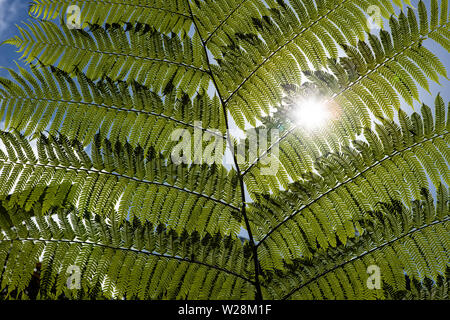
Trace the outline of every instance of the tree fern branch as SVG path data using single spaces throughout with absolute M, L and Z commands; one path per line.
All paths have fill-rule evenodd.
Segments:
M 242 0 L 239 4 L 239 5 L 234 8 L 227 16 L 225 19 L 220 22 L 217 26 L 207 37 L 204 41 L 205 46 L 213 36 L 230 17 L 248 0 Z
M 136 8 L 157 10 L 173 14 L 182 16 L 188 19 L 192 18 L 188 15 L 184 14 L 184 13 L 171 10 L 164 8 L 153 6 L 143 4 L 127 3 L 122 1 L 118 1 L 92 0 L 83 0 L 83 2 L 87 3 L 106 4 L 124 6 L 136 7 Z M 58 3 L 66 4 L 68 5 L 73 4 L 73 1 L 67 0 L 68 1 L 62 0 L 52 1 L 52 3 L 60 2 Z M 35 6 L 41 5 L 41 3 L 36 3 L 32 5 Z M 30 10 L 32 9 L 31 7 Z
M 274 51 L 257 66 L 239 85 L 225 100 L 225 104 L 229 102 L 231 99 L 242 87 L 257 71 L 275 55 L 288 45 L 294 41 L 305 32 L 325 18 L 346 3 L 349 0 L 345 0 L 330 10 L 325 14 L 315 21 L 313 22 L 298 33 L 289 40 L 279 47 Z
M 293 290 L 285 296 L 284 295 L 283 300 L 286 300 L 296 292 L 307 285 L 315 281 L 329 273 L 353 261 L 360 259 L 366 255 L 383 248 L 384 247 L 402 239 L 403 238 L 412 234 L 418 231 L 420 231 L 428 227 L 444 223 L 450 221 L 450 217 L 449 217 L 441 221 L 435 221 L 429 224 L 427 224 L 417 228 L 415 228 L 406 233 L 401 236 L 386 242 L 378 246 L 367 251 L 362 254 L 344 262 L 320 274 L 309 280 L 300 286 Z
M 422 36 L 416 41 L 412 41 L 410 45 L 403 47 L 401 51 L 396 52 L 393 56 L 387 59 L 381 63 L 376 65 L 374 68 L 351 83 L 339 92 L 335 94 L 329 99 L 325 102 L 330 102 L 347 91 L 351 89 L 356 85 L 376 71 L 380 68 L 387 65 L 390 62 L 395 60 L 397 56 L 401 55 L 411 48 L 427 39 L 431 34 L 439 31 L 440 30 L 447 30 L 449 23 L 444 24 Z
M 186 68 L 192 69 L 201 72 L 209 74 L 208 71 L 198 67 L 180 62 L 172 61 L 166 59 L 150 58 L 146 56 L 140 56 L 129 54 L 114 52 L 105 51 L 88 49 L 89 48 L 81 48 L 77 46 L 71 46 L 60 43 L 54 43 L 43 41 L 38 42 L 47 45 L 51 47 L 60 47 L 80 50 L 81 51 L 86 51 L 86 52 L 102 54 L 113 56 L 118 56 L 130 58 L 141 59 L 141 60 L 157 62 L 175 65 Z M 32 58 L 37 58 L 36 56 Z
M 175 189 L 179 191 L 184 192 L 195 195 L 231 208 L 239 212 L 240 208 L 239 208 L 231 204 L 218 199 L 216 199 L 207 195 L 165 183 L 160 183 L 160 182 L 144 180 L 129 176 L 120 174 L 115 172 L 110 172 L 93 169 L 79 168 L 62 166 L 58 165 L 42 164 L 37 163 L 33 164 L 17 161 L 0 161 L 0 163 L 7 164 L 28 166 L 29 167 L 38 167 L 60 169 L 66 170 L 81 171 L 88 173 L 92 173 L 108 175 L 126 179 L 132 181 L 140 183 L 150 184 L 165 187 Z
M 376 65 L 374 68 L 364 75 L 359 77 L 339 92 L 333 95 L 332 97 L 325 101 L 325 103 L 331 102 L 355 86 L 375 72 L 380 68 L 386 66 L 389 62 L 394 61 L 396 57 L 404 53 L 415 45 L 425 40 L 431 34 L 440 30 L 446 30 L 449 23 L 445 24 L 429 32 L 421 37 L 417 40 L 412 42 L 409 46 L 404 47 L 401 51 L 397 52 L 391 57 L 387 59 L 381 63 Z M 298 127 L 294 125 L 293 127 L 289 129 L 278 139 L 263 152 L 253 161 L 243 173 L 245 175 L 264 157 L 276 146 L 279 144 Z
M 221 271 L 242 279 L 254 285 L 253 281 L 241 275 L 227 269 L 208 264 L 203 262 L 176 256 L 172 256 L 164 254 L 160 254 L 155 252 L 151 252 L 144 250 L 140 250 L 132 248 L 119 247 L 115 247 L 96 242 L 85 241 L 77 240 L 57 239 L 27 238 L 14 238 L 16 239 L 0 240 L 0 242 L 29 241 L 35 242 L 36 241 L 47 243 L 47 242 L 60 243 L 66 243 L 86 245 L 90 245 L 109 249 L 126 251 L 154 256 L 161 258 L 173 259 L 179 261 L 197 264 Z
M 51 102 L 64 103 L 77 105 L 81 104 L 82 105 L 99 107 L 111 110 L 127 112 L 133 112 L 137 114 L 142 114 L 149 115 L 166 119 L 182 125 L 186 127 L 191 127 L 195 129 L 198 129 L 216 136 L 222 139 L 226 138 L 215 131 L 213 131 L 207 128 L 200 127 L 193 124 L 184 122 L 178 119 L 159 113 L 134 109 L 129 109 L 118 107 L 110 106 L 103 104 L 99 104 L 91 102 L 92 103 L 82 102 L 83 101 L 78 102 L 61 99 L 40 98 L 32 97 L 20 97 L 19 99 L 23 100 L 34 101 L 40 101 Z M 7 100 L 7 97 L 0 97 L 0 100 Z
M 374 163 L 362 171 L 357 174 L 353 177 L 337 185 L 333 188 L 322 194 L 318 197 L 294 212 L 274 227 L 270 232 L 265 235 L 257 245 L 258 247 L 262 243 L 274 232 L 288 221 L 295 217 L 296 215 L 312 205 L 330 193 L 343 186 L 353 181 L 360 176 L 361 176 L 368 171 L 371 170 L 381 164 L 386 160 L 388 160 L 401 153 L 414 148 L 415 147 L 427 142 L 433 140 L 437 138 L 443 137 L 449 134 L 447 131 L 446 133 L 434 136 L 430 138 L 425 139 L 410 146 L 401 150 L 394 152 L 380 160 Z

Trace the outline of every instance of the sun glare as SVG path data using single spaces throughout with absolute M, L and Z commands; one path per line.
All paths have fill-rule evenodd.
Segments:
M 331 119 L 331 112 L 325 103 L 320 101 L 316 99 L 309 99 L 305 100 L 302 100 L 298 102 L 295 109 L 295 113 L 294 117 L 297 124 L 310 129 L 315 129 L 324 126 L 329 119 Z

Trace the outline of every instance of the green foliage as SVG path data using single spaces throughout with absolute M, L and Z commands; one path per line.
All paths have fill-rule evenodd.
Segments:
M 83 30 L 69 29 L 63 24 L 59 27 L 56 23 L 46 21 L 39 24 L 32 22 L 25 24 L 29 30 L 19 27 L 20 32 L 24 38 L 16 37 L 5 42 L 18 47 L 26 62 L 30 62 L 36 59 L 45 65 L 53 65 L 66 72 L 72 74 L 77 70 L 83 70 L 87 67 L 84 75 L 92 81 L 107 76 L 113 80 L 124 80 L 135 81 L 156 91 L 169 91 L 173 87 L 178 87 L 191 96 L 195 93 L 198 88 L 207 90 L 210 78 L 206 69 L 206 60 L 203 51 L 199 50 L 200 45 L 198 37 L 191 39 L 185 36 L 183 43 L 177 35 L 167 36 L 162 34 L 146 25 L 141 24 L 122 26 L 118 24 L 109 24 L 104 27 L 97 25 L 90 26 L 89 33 Z
M 248 268 L 248 246 L 229 237 L 224 237 L 219 234 L 200 237 L 198 233 L 189 235 L 185 232 L 179 235 L 173 231 L 169 231 L 161 224 L 156 226 L 149 222 L 141 223 L 128 221 L 121 223 L 115 219 L 107 220 L 97 215 L 87 218 L 82 218 L 74 211 L 61 209 L 44 216 L 37 212 L 26 212 L 20 207 L 6 210 L 2 205 L 0 209 L 0 223 L 2 230 L 7 234 L 0 237 L 0 261 L 4 266 L 0 292 L 4 290 L 4 296 L 18 297 L 22 295 L 30 280 L 37 261 L 42 261 L 40 267 L 40 285 L 37 298 L 48 299 L 62 297 L 95 299 L 99 297 L 118 299 L 196 299 L 251 298 L 253 294 L 253 285 L 247 278 L 252 273 Z M 73 265 L 79 266 L 81 273 L 81 289 L 70 288 L 66 286 L 70 273 L 66 270 Z
M 385 291 L 368 289 L 366 282 L 368 275 L 366 270 L 369 265 L 379 266 L 382 279 L 393 291 L 407 291 L 405 273 L 420 283 L 427 279 L 436 281 L 439 276 L 444 276 L 448 267 L 448 234 L 450 227 L 449 207 L 434 207 L 432 198 L 426 189 L 422 189 L 422 199 L 413 202 L 411 211 L 398 202 L 394 202 L 390 204 L 379 202 L 375 211 L 366 212 L 361 218 L 361 225 L 364 229 L 363 233 L 357 236 L 344 246 L 315 254 L 311 259 L 300 258 L 288 267 L 289 272 L 280 274 L 270 273 L 269 282 L 276 282 L 277 286 L 267 285 L 271 290 L 272 298 L 335 299 L 353 299 L 360 297 L 371 299 L 384 298 Z M 448 198 L 448 190 L 441 189 L 438 196 Z
M 142 221 L 165 224 L 179 233 L 184 231 L 214 234 L 219 231 L 224 234 L 236 234 L 239 230 L 239 208 L 240 190 L 234 187 L 237 180 L 235 171 L 228 172 L 222 167 L 203 165 L 177 165 L 155 153 L 153 149 L 146 153 L 140 147 L 132 148 L 130 144 L 123 145 L 118 142 L 114 145 L 108 140 L 96 135 L 90 157 L 77 141 L 70 141 L 63 136 L 41 135 L 37 145 L 38 156 L 32 150 L 29 142 L 20 135 L 6 132 L 0 132 L 0 137 L 8 151 L 1 164 L 3 185 L 0 189 L 0 196 L 5 197 L 14 191 L 10 201 L 12 205 L 19 205 L 30 211 L 37 202 L 42 201 L 42 213 L 46 213 L 52 206 L 75 205 L 81 213 L 88 212 L 105 216 L 116 215 L 120 220 L 137 218 Z
M 220 138 L 224 139 L 222 134 L 225 130 L 225 124 L 221 112 L 220 103 L 217 97 L 211 99 L 206 93 L 198 94 L 191 101 L 184 93 L 182 97 L 177 97 L 177 92 L 173 90 L 163 97 L 134 81 L 128 84 L 124 81 L 114 81 L 109 78 L 103 78 L 95 82 L 86 77 L 86 75 L 76 70 L 74 79 L 66 72 L 53 67 L 49 69 L 32 67 L 30 73 L 21 67 L 18 75 L 14 70 L 8 69 L 11 76 L 17 83 L 5 78 L 0 78 L 0 84 L 6 92 L 1 102 L 0 114 L 5 116 L 5 127 L 23 132 L 25 136 L 39 133 L 46 129 L 53 134 L 60 133 L 71 139 L 78 139 L 86 146 L 93 141 L 95 133 L 99 132 L 104 136 L 109 135 L 112 143 L 119 141 L 124 145 L 127 141 L 135 147 L 140 144 L 147 151 L 151 146 L 159 151 L 171 150 L 176 143 L 170 140 L 171 132 L 181 126 L 192 134 L 196 127 L 204 132 L 213 133 Z M 195 125 L 200 121 L 205 128 L 213 128 L 218 132 L 214 132 Z M 21 116 L 12 117 L 13 112 Z
M 255 202 L 251 204 L 252 229 L 258 242 L 259 256 L 263 266 L 268 269 L 284 269 L 284 261 L 304 257 L 311 257 L 316 250 L 335 247 L 340 243 L 345 245 L 349 238 L 353 238 L 356 231 L 361 232 L 361 226 L 358 222 L 365 213 L 375 209 L 378 203 L 389 203 L 394 199 L 409 207 L 411 199 L 420 199 L 423 188 L 442 188 L 442 184 L 449 185 L 450 177 L 448 168 L 449 156 L 448 150 L 449 130 L 442 127 L 443 119 L 433 122 L 430 109 L 425 104 L 422 108 L 422 117 L 416 113 L 409 117 L 400 110 L 400 116 L 405 124 L 403 128 L 391 120 L 383 119 L 375 125 L 375 130 L 368 128 L 364 130 L 365 141 L 358 139 L 334 152 L 325 154 L 317 159 L 314 164 L 314 173 L 305 174 L 302 181 L 298 181 L 289 185 L 287 190 L 270 196 L 260 192 L 254 194 Z M 418 126 L 424 127 L 427 122 L 431 121 L 429 132 L 417 132 L 413 125 L 415 118 Z M 441 96 L 436 97 L 436 113 L 442 112 L 443 102 Z M 429 187 L 428 176 L 432 183 Z
M 9 77 L 0 79 L 0 116 L 4 124 L 0 131 L 0 299 L 448 299 L 450 260 L 449 154 L 450 105 L 437 93 L 433 109 L 421 102 L 420 88 L 430 92 L 430 83 L 448 79 L 444 65 L 425 44 L 432 40 L 449 52 L 448 0 L 432 1 L 429 11 L 423 1 L 413 10 L 409 1 L 391 0 L 154 0 L 150 1 L 34 0 L 28 11 L 32 19 L 18 28 L 18 35 L 2 43 L 15 46 L 27 66 L 9 70 Z M 209 142 L 202 136 L 212 136 L 230 152 L 234 164 L 178 164 L 170 155 L 177 142 L 170 135 L 179 128 L 194 136 L 194 153 Z M 297 99 L 320 96 L 335 114 L 326 126 L 313 131 L 297 125 L 288 117 Z M 241 162 L 229 130 L 234 122 L 239 128 L 280 129 L 280 138 L 270 140 L 260 153 Z M 369 6 L 376 5 L 391 29 L 371 34 L 365 17 Z M 66 24 L 69 6 L 79 6 L 82 29 L 70 29 Z M 373 264 L 380 268 L 382 287 L 369 289 L 367 268 Z M 80 267 L 81 289 L 70 289 L 67 285 L 69 266 Z M 264 175 L 264 160 L 277 147 L 276 175 Z M 420 109 L 409 115 L 401 106 L 420 103 Z M 246 241 L 238 236 L 242 228 L 249 234 Z
M 121 23 L 127 22 L 132 23 L 137 22 L 151 24 L 160 31 L 166 33 L 174 32 L 177 33 L 181 31 L 187 33 L 192 23 L 188 10 L 187 2 L 183 0 L 169 1 L 165 0 L 149 1 L 143 2 L 136 0 L 132 1 L 108 0 L 110 1 L 77 0 L 69 2 L 62 0 L 35 0 L 32 4 L 29 10 L 30 15 L 35 18 L 41 18 L 45 20 L 51 20 L 60 16 L 64 16 L 70 7 L 75 5 L 78 6 L 83 14 L 81 24 L 86 25 L 92 24 Z

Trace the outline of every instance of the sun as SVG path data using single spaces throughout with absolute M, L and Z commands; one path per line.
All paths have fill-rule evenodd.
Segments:
M 316 98 L 311 98 L 307 99 L 298 101 L 293 111 L 294 113 L 294 118 L 297 125 L 310 129 L 316 129 L 324 126 L 332 117 L 332 113 L 330 109 L 326 103 Z

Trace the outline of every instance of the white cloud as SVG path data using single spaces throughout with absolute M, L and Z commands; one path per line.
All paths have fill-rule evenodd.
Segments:
M 14 20 L 21 9 L 26 10 L 26 2 L 22 0 L 0 0 L 0 36 L 12 25 L 16 22 Z

